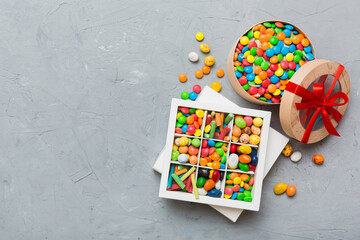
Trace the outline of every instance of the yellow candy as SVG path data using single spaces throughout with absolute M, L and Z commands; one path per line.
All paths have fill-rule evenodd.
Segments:
M 196 34 L 196 39 L 197 41 L 201 41 L 205 38 L 204 37 L 203 33 L 199 32 Z
M 177 119 L 182 115 L 184 115 L 180 112 L 178 112 L 177 115 Z
M 204 59 L 204 63 L 205 65 L 210 67 L 211 66 L 215 63 L 215 60 L 213 56 L 208 56 Z
M 199 137 L 201 136 L 201 130 L 200 129 L 196 129 L 196 133 L 195 131 L 194 136 Z
M 212 163 L 207 163 L 208 168 L 209 167 L 212 167 Z
M 233 181 L 234 184 L 239 185 L 241 182 L 241 178 L 239 177 L 235 177 Z
M 274 189 L 274 193 L 278 195 L 284 193 L 287 189 L 287 184 L 283 183 L 279 183 L 274 187 L 273 191 Z
M 284 72 L 282 68 L 279 67 L 275 72 L 275 75 L 279 77 L 282 76 Z
M 204 133 L 209 133 L 211 129 L 211 125 L 207 125 L 204 130 L 206 132 Z
M 250 144 L 255 145 L 259 144 L 260 140 L 260 137 L 257 135 L 251 135 L 249 138 L 249 142 Z
M 244 154 L 250 154 L 252 152 L 252 148 L 249 146 L 244 145 L 240 145 L 238 148 L 238 152 L 239 151 Z
M 240 186 L 241 187 L 245 186 L 244 185 L 244 181 L 241 181 Z
M 280 89 L 276 89 L 274 93 L 272 94 L 275 96 L 277 96 L 281 94 L 281 90 Z
M 262 81 L 258 75 L 256 75 L 254 81 L 256 84 L 262 84 Z
M 244 54 L 244 58 L 246 58 L 250 55 L 250 51 L 246 51 Z
M 212 177 L 214 170 L 210 170 L 209 177 L 211 180 L 212 178 Z
M 253 124 L 257 127 L 261 127 L 263 125 L 263 121 L 262 118 L 257 117 L 253 119 Z
M 292 53 L 287 53 L 285 57 L 286 61 L 291 62 L 292 61 L 294 57 Z
M 179 145 L 181 146 L 185 146 L 189 143 L 189 139 L 186 137 L 181 137 L 179 140 Z
M 230 199 L 231 197 L 231 196 L 224 194 L 224 196 L 226 199 Z
M 240 43 L 245 46 L 246 45 L 249 43 L 249 38 L 246 36 L 244 36 L 240 38 Z
M 254 56 L 250 55 L 247 57 L 247 61 L 250 63 L 253 63 L 255 60 Z
M 254 33 L 254 37 L 255 39 L 259 39 L 260 33 L 260 31 L 255 31 Z
M 199 109 L 197 109 L 195 113 L 198 118 L 203 118 L 205 113 L 204 112 L 203 110 Z
M 211 84 L 211 88 L 216 91 L 219 92 L 220 92 L 221 88 L 222 87 L 220 83 L 216 81 L 215 81 Z
M 177 151 L 178 150 L 178 146 L 174 144 L 173 147 L 173 151 Z
M 210 52 L 210 47 L 206 44 L 202 43 L 204 44 L 200 44 L 200 50 L 205 53 L 206 53 Z
M 284 148 L 282 152 L 284 156 L 288 156 L 286 157 L 290 156 L 293 151 L 293 149 L 291 145 L 289 144 L 287 144 Z

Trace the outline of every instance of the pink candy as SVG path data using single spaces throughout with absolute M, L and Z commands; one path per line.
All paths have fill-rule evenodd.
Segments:
M 231 187 L 226 187 L 224 191 L 225 194 L 229 196 L 231 196 L 233 193 L 233 188 Z
M 199 85 L 194 85 L 193 87 L 193 91 L 198 94 L 201 92 L 201 86 Z
M 247 126 L 251 126 L 253 121 L 253 118 L 249 116 L 246 116 L 243 118 Z

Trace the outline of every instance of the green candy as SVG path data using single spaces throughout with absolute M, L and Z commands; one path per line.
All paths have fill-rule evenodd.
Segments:
M 293 60 L 295 63 L 299 63 L 300 59 L 301 61 L 301 56 L 297 55 L 295 55 L 293 59 Z
M 261 63 L 265 60 L 261 57 L 256 57 L 254 62 L 256 66 L 257 64 L 258 66 L 262 64 Z
M 211 124 L 211 128 L 209 133 L 209 137 L 212 138 L 214 137 L 214 135 L 216 127 L 216 121 L 212 121 Z
M 262 24 L 264 25 L 264 26 L 268 28 L 272 27 L 272 24 L 268 22 L 266 22 Z
M 207 180 L 203 177 L 199 177 L 197 181 L 197 184 L 196 184 L 198 188 L 202 188 L 206 182 Z
M 235 125 L 240 128 L 241 128 L 241 129 L 246 127 L 246 123 L 244 119 L 239 117 L 239 119 L 238 117 L 235 121 Z
M 220 156 L 224 156 L 224 152 L 225 153 L 223 149 L 222 148 L 218 148 L 215 150 Z
M 226 178 L 229 180 L 231 180 L 230 176 L 230 172 L 227 172 L 226 174 Z
M 239 200 L 243 200 L 245 196 L 245 194 L 244 193 L 240 193 L 239 195 L 238 193 L 237 199 Z
M 183 115 L 182 115 L 178 117 L 178 122 L 182 124 L 186 123 L 187 120 L 185 116 Z
M 276 27 L 274 31 L 275 31 L 276 35 L 277 34 L 282 31 L 282 29 L 277 27 Z
M 211 136 L 207 133 L 204 133 L 204 138 L 209 138 Z
M 258 85 L 253 81 L 251 81 L 247 83 L 251 86 L 254 85 Z
M 252 56 L 256 56 L 257 53 L 256 52 L 257 48 L 255 47 L 254 47 L 250 49 L 250 53 Z
M 172 151 L 171 159 L 172 161 L 176 161 L 177 160 L 179 155 L 180 155 L 179 151 L 175 150 L 176 151 Z
M 252 197 L 245 197 L 243 200 L 246 202 L 251 202 L 252 201 Z
M 288 79 L 292 79 L 290 78 L 294 75 L 295 71 L 293 70 L 289 70 L 288 73 Z
M 296 50 L 294 53 L 295 56 L 298 55 L 301 57 L 303 57 L 303 52 L 299 50 Z
M 261 63 L 261 69 L 265 71 L 269 68 L 269 63 L 265 61 Z
M 244 68 L 240 66 L 237 66 L 236 69 L 240 72 L 244 72 Z
M 270 42 L 272 45 L 276 45 L 278 42 L 278 38 L 276 36 L 272 36 L 269 41 L 270 41 Z
M 192 140 L 191 143 L 194 147 L 199 147 L 201 143 L 202 142 L 198 139 L 196 138 Z
M 241 170 L 245 172 L 249 171 L 249 167 L 248 164 L 240 163 L 238 164 L 240 165 L 238 165 Z
M 221 159 L 221 163 L 225 164 L 227 159 L 226 155 L 223 155 Z
M 194 114 L 196 111 L 196 109 L 191 108 L 189 111 L 190 114 Z
M 277 55 L 279 60 L 277 61 L 280 62 L 283 60 L 283 55 L 281 53 Z
M 254 186 L 249 186 L 249 190 L 251 191 L 253 187 Z
M 189 137 L 188 142 L 188 146 L 190 146 L 192 141 Z
M 189 93 L 185 91 L 184 90 L 181 94 L 181 98 L 185 100 L 187 100 L 189 97 Z
M 230 185 L 226 185 L 225 188 L 228 187 L 232 188 L 234 186 Z
M 183 125 L 184 124 L 177 121 L 176 123 L 176 127 L 179 128 L 181 128 Z
M 216 148 L 219 148 L 223 146 L 223 143 L 221 142 L 217 142 L 215 145 Z
M 253 32 L 251 29 L 247 34 L 247 36 L 249 39 L 253 38 Z
M 271 28 L 274 28 L 272 29 L 276 28 L 276 27 L 275 23 L 271 23 Z
M 246 83 L 246 84 L 242 86 L 245 91 L 249 90 L 250 87 L 248 83 Z
M 259 100 L 267 102 L 266 101 L 268 100 L 264 97 L 260 97 Z
M 251 191 L 247 190 L 244 190 L 244 193 L 245 197 L 251 197 Z

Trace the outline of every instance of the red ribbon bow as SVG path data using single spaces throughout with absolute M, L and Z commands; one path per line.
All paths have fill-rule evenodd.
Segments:
M 334 79 L 331 86 L 324 97 L 324 83 L 313 83 L 313 93 L 305 88 L 290 81 L 287 85 L 285 90 L 293 93 L 303 98 L 302 99 L 301 103 L 295 103 L 298 110 L 310 109 L 314 109 L 316 111 L 311 118 L 306 129 L 303 137 L 301 141 L 303 143 L 307 143 L 314 125 L 317 117 L 320 112 L 325 127 L 329 134 L 337 136 L 340 136 L 332 124 L 330 119 L 330 115 L 339 123 L 343 115 L 337 110 L 333 107 L 344 105 L 349 101 L 348 97 L 345 93 L 341 92 L 337 92 L 330 96 L 331 93 L 336 83 L 345 66 L 339 65 Z M 343 103 L 335 103 L 338 98 L 345 100 Z

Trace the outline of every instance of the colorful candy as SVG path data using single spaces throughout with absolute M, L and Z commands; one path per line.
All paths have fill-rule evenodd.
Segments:
M 202 41 L 204 38 L 204 34 L 200 32 L 198 32 L 195 37 L 196 37 L 197 42 L 198 41 Z
M 195 77 L 199 79 L 201 79 L 203 76 L 203 72 L 200 70 L 196 70 L 195 73 Z
M 233 61 L 235 74 L 241 85 L 248 93 L 259 100 L 271 103 L 276 103 L 280 102 L 284 90 L 294 73 L 307 62 L 314 59 L 309 40 L 293 26 L 279 22 L 267 22 L 254 26 L 251 30 L 241 37 L 235 51 Z
M 214 169 L 225 169 L 226 165 L 225 164 L 227 160 L 226 154 L 228 149 L 227 148 L 228 144 L 226 143 L 220 142 L 216 142 L 212 140 L 208 140 L 204 139 L 202 142 L 202 146 L 200 158 L 200 166 L 205 166 L 210 167 Z
M 324 161 L 324 157 L 323 156 L 319 154 L 315 154 L 312 158 L 313 162 L 317 164 L 322 164 Z
M 211 67 L 213 64 L 214 66 L 215 60 L 213 56 L 207 56 L 204 60 L 204 64 L 209 67 Z
M 210 67 L 205 65 L 205 66 L 202 67 L 202 69 L 203 73 L 207 75 L 208 74 L 210 73 L 211 69 Z
M 197 137 L 200 137 L 202 133 L 201 131 L 201 127 L 203 123 L 204 111 L 200 109 L 190 109 L 186 107 L 179 107 L 177 115 L 177 119 L 175 131 L 178 134 L 184 134 Z M 192 92 L 191 95 L 197 95 L 193 98 L 192 96 L 189 97 L 195 100 L 197 96 L 198 95 L 194 92 Z
M 204 44 L 200 44 L 200 50 L 204 53 L 209 53 L 210 51 L 210 47 L 206 44 L 202 43 Z
M 224 191 L 224 198 L 243 201 L 250 202 L 252 201 L 252 194 L 251 196 L 252 187 L 254 183 L 254 178 L 252 175 L 239 173 L 235 172 L 228 172 L 226 175 L 226 183 Z
M 215 81 L 211 84 L 211 88 L 216 91 L 219 92 L 220 92 L 220 91 L 222 87 L 220 83 L 216 81 Z
M 179 77 L 179 81 L 182 82 L 186 82 L 187 80 L 187 76 L 184 74 L 180 74 Z
M 194 85 L 193 87 L 193 91 L 198 94 L 201 92 L 201 86 L 199 85 Z
M 225 74 L 223 69 L 219 69 L 216 71 L 216 75 L 220 78 L 222 78 L 224 75 Z
M 239 142 L 244 144 L 248 144 L 257 145 L 259 144 L 261 140 L 260 136 L 261 132 L 261 127 L 263 123 L 263 122 L 262 118 L 257 117 L 253 119 L 251 116 L 239 116 L 239 115 L 235 117 L 235 124 L 233 127 L 232 138 L 232 142 Z
M 296 192 L 296 187 L 294 185 L 290 185 L 290 187 L 289 185 L 286 191 L 287 195 L 290 197 L 294 196 Z
M 275 194 L 279 195 L 284 193 L 287 189 L 287 184 L 283 183 L 279 183 L 275 185 L 274 189 L 273 189 Z
M 292 146 L 290 144 L 286 144 L 286 145 L 283 150 L 282 153 L 283 155 L 287 157 L 290 156 L 293 150 Z

